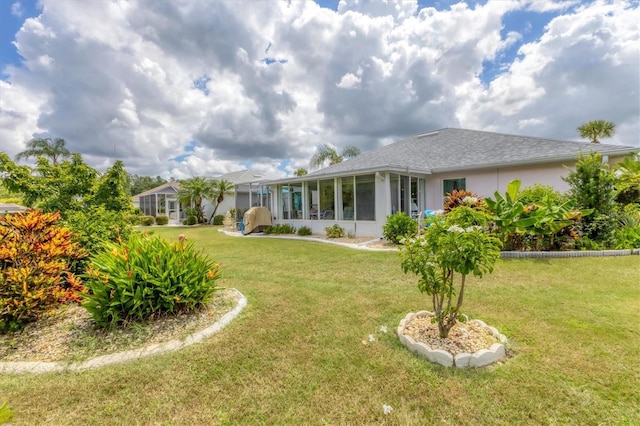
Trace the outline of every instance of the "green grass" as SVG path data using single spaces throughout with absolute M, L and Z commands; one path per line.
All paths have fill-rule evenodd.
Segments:
M 501 424 L 640 424 L 640 359 L 638 349 L 640 330 L 640 257 L 594 258 L 502 261 L 483 281 L 471 280 L 462 311 L 495 326 L 510 338 L 510 357 L 505 363 L 479 370 L 455 370 L 433 365 L 403 349 L 391 331 L 408 312 L 429 308 L 426 297 L 418 292 L 415 278 L 402 274 L 397 252 L 367 252 L 313 242 L 259 238 L 232 238 L 219 234 L 215 228 L 154 228 L 154 233 L 174 239 L 182 232 L 222 264 L 223 286 L 237 288 L 248 297 L 249 305 L 229 327 L 204 342 L 176 353 L 80 373 L 0 377 L 0 402 L 6 401 L 14 413 L 14 424 Z M 383 403 L 395 408 L 391 415 L 383 415 Z M 390 327 L 387 335 L 379 331 L 381 324 Z M 374 333 L 376 342 L 363 344 Z

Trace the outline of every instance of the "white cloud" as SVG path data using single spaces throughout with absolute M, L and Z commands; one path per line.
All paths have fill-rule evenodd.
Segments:
M 574 129 L 585 121 L 602 118 L 618 123 L 618 135 L 612 142 L 640 145 L 638 5 L 627 2 L 596 2 L 578 6 L 566 1 L 542 2 L 494 1 L 472 6 L 460 2 L 445 10 L 419 9 L 416 2 L 341 1 L 336 12 L 309 2 L 217 2 L 140 2 L 136 0 L 86 3 L 43 0 L 42 15 L 26 20 L 14 40 L 25 65 L 7 68 L 8 82 L 1 82 L 0 110 L 3 150 L 14 156 L 32 135 L 44 132 L 66 139 L 70 149 L 81 152 L 94 166 L 107 167 L 116 155 L 133 173 L 165 176 L 216 175 L 250 166 L 265 172 L 290 173 L 298 167 L 307 167 L 316 146 L 328 142 L 339 148 L 353 144 L 366 151 L 410 134 L 445 127 L 464 127 L 572 139 L 578 138 Z M 505 14 L 518 10 L 554 13 L 539 40 L 523 45 L 522 33 L 503 31 Z M 486 85 L 479 79 L 487 62 L 497 62 L 500 73 Z M 513 47 L 519 49 L 516 59 L 504 55 Z M 198 144 L 192 152 L 184 150 L 194 139 Z
M 24 10 L 23 10 L 21 2 L 17 1 L 11 5 L 11 14 L 17 17 L 22 17 Z

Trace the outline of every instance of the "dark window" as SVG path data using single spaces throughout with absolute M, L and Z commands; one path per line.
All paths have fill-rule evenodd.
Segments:
M 450 193 L 454 190 L 466 190 L 466 178 L 458 178 L 456 179 L 443 179 L 443 195 L 447 196 L 446 195 Z

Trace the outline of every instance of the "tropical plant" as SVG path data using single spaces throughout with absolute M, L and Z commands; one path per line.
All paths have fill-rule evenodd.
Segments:
M 298 169 L 294 171 L 294 176 L 304 176 L 308 174 L 308 173 L 307 169 L 303 168 L 298 168 Z
M 612 137 L 615 133 L 615 123 L 609 121 L 603 120 L 592 120 L 578 127 L 577 129 L 579 133 L 581 138 L 589 139 L 593 143 L 600 143 L 599 138 L 608 138 Z
M 435 318 L 438 324 L 440 338 L 447 338 L 450 330 L 457 322 L 464 299 L 466 278 L 470 274 L 481 277 L 486 273 L 492 272 L 494 265 L 500 256 L 500 241 L 488 233 L 484 227 L 478 224 L 486 223 L 486 215 L 466 206 L 460 206 L 447 215 L 439 215 L 429 219 L 429 225 L 422 234 L 405 240 L 400 250 L 403 271 L 407 273 L 411 272 L 418 276 L 418 288 L 430 296 Z M 460 278 L 456 280 L 457 273 Z
M 614 172 L 614 183 L 616 195 L 616 201 L 624 205 L 635 203 L 640 205 L 640 154 L 634 154 L 636 155 L 626 157 L 621 161 L 615 165 Z
M 480 209 L 484 208 L 485 204 L 481 196 L 473 192 L 462 189 L 463 190 L 458 190 L 454 189 L 444 197 L 443 208 L 444 212 L 447 213 L 455 208 L 459 206 L 467 206 L 476 209 Z
M 398 245 L 404 237 L 413 237 L 418 231 L 418 225 L 417 221 L 406 214 L 402 212 L 396 212 L 394 215 L 387 216 L 387 220 L 383 228 L 383 237 L 388 240 Z
M 183 237 L 174 243 L 155 237 L 149 237 L 134 232 L 127 241 L 120 244 L 107 244 L 105 250 L 92 255 L 85 277 L 86 284 L 90 292 L 84 295 L 83 305 L 91 314 L 99 326 L 112 326 L 150 319 L 163 315 L 193 311 L 208 303 L 219 288 L 216 283 L 220 266 L 195 247 L 192 242 L 185 242 Z
M 217 215 L 213 217 L 212 224 L 215 225 L 223 225 L 224 220 L 225 216 L 223 215 Z
M 576 200 L 572 199 L 563 202 L 561 198 L 550 196 L 545 197 L 537 203 L 523 203 L 520 191 L 521 181 L 513 180 L 508 185 L 504 196 L 497 191 L 494 194 L 495 199 L 488 197 L 484 200 L 489 209 L 492 232 L 496 233 L 505 247 L 512 249 L 526 248 L 524 238 L 528 238 L 533 241 L 534 249 L 540 249 L 543 239 L 547 239 L 547 248 L 552 248 L 557 234 L 562 230 L 579 222 L 585 217 L 592 213 L 591 209 L 578 209 Z
M 58 166 L 58 159 L 64 157 L 68 157 L 71 155 L 70 151 L 65 147 L 66 143 L 64 139 L 60 138 L 53 140 L 50 138 L 35 138 L 27 142 L 26 146 L 26 150 L 21 152 L 16 155 L 16 160 L 25 159 L 32 157 L 43 157 L 51 159 L 53 166 Z
M 213 180 L 211 186 L 211 193 L 205 195 L 212 201 L 216 203 L 213 211 L 208 221 L 211 222 L 215 215 L 219 206 L 224 200 L 224 196 L 228 195 L 233 193 L 234 186 L 232 182 L 224 179 L 219 180 Z
M 16 213 L 12 215 L 0 216 L 0 298 L 0 332 L 11 331 L 21 329 L 25 324 L 36 320 L 44 313 L 56 307 L 61 303 L 79 300 L 79 293 L 85 289 L 71 271 L 73 262 L 87 256 L 72 239 L 71 231 L 59 225 L 60 213 L 46 213 L 36 210 L 29 210 L 23 213 Z
M 204 221 L 203 199 L 211 199 L 213 196 L 213 186 L 212 181 L 201 177 L 194 177 L 180 182 L 180 188 L 177 195 L 180 203 L 190 206 L 196 209 L 196 213 L 195 215 L 199 223 L 203 223 Z
M 591 240 L 604 242 L 611 239 L 612 227 L 608 226 L 608 222 L 611 222 L 610 217 L 613 213 L 615 208 L 614 175 L 607 164 L 603 164 L 602 155 L 592 151 L 589 155 L 581 154 L 578 158 L 575 169 L 562 179 L 570 185 L 569 195 L 576 200 L 578 209 L 592 209 L 595 213 L 585 219 L 582 226 L 585 233 Z
M 310 161 L 310 167 L 313 169 L 322 167 L 327 162 L 331 165 L 337 164 L 343 161 L 343 160 L 353 158 L 359 155 L 362 152 L 356 147 L 347 145 L 339 155 L 336 150 L 326 143 L 317 148 L 317 152 L 313 156 Z
M 345 229 L 341 227 L 337 224 L 335 224 L 329 227 L 325 227 L 326 236 L 329 238 L 340 238 L 345 236 Z
M 535 184 L 524 188 L 519 192 L 519 199 L 524 205 L 546 203 L 550 201 L 554 204 L 561 204 L 568 201 L 568 197 L 565 195 L 557 191 L 550 185 Z

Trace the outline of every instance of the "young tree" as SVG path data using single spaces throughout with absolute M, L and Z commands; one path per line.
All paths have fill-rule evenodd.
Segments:
M 447 338 L 450 330 L 457 322 L 464 299 L 466 278 L 470 274 L 481 278 L 485 273 L 491 273 L 495 263 L 500 257 L 500 241 L 491 235 L 484 228 L 487 222 L 486 215 L 469 207 L 463 206 L 453 209 L 449 214 L 436 216 L 425 229 L 423 234 L 413 238 L 407 238 L 401 248 L 402 268 L 405 273 L 412 272 L 418 276 L 418 288 L 429 295 L 441 338 Z
M 600 143 L 599 138 L 608 138 L 612 137 L 615 133 L 615 123 L 609 121 L 603 120 L 594 120 L 586 123 L 577 128 L 581 138 L 590 139 L 592 143 Z
M 330 166 L 339 163 L 346 159 L 353 158 L 360 154 L 360 150 L 356 147 L 350 146 L 345 147 L 341 154 L 339 155 L 336 150 L 327 144 L 324 144 L 319 147 L 310 161 L 310 168 L 320 168 L 328 161 Z
M 210 217 L 209 222 L 212 222 L 214 217 L 219 206 L 223 201 L 225 195 L 229 195 L 233 193 L 234 186 L 232 182 L 223 179 L 221 180 L 214 180 L 212 183 L 213 195 L 211 198 L 207 198 L 216 203 L 213 212 Z
M 570 185 L 569 195 L 575 199 L 579 208 L 584 209 L 593 209 L 594 213 L 584 218 L 583 229 L 589 238 L 596 241 L 605 241 L 613 231 L 610 218 L 615 206 L 614 196 L 615 198 L 614 185 L 615 178 L 607 163 L 603 164 L 602 155 L 593 151 L 589 155 L 581 154 L 578 158 L 575 169 L 562 179 Z
M 119 160 L 99 178 L 95 191 L 88 203 L 97 206 L 102 205 L 107 210 L 118 212 L 125 212 L 132 209 L 132 202 L 127 190 L 128 177 L 122 161 Z
M 58 166 L 58 158 L 63 157 L 69 157 L 72 155 L 65 146 L 66 143 L 64 139 L 60 138 L 53 140 L 50 138 L 36 138 L 27 142 L 27 149 L 24 151 L 16 155 L 16 160 L 25 159 L 32 157 L 43 157 L 51 159 L 54 166 Z
M 83 199 L 92 193 L 96 181 L 97 171 L 84 163 L 80 154 L 73 153 L 70 160 L 64 161 L 57 165 L 53 165 L 44 157 L 38 157 L 35 169 L 27 166 L 18 166 L 10 160 L 6 154 L 0 152 L 0 172 L 3 172 L 3 185 L 12 192 L 19 192 L 23 194 L 25 204 L 30 207 L 37 207 L 47 212 L 59 211 L 64 218 L 67 211 L 82 208 Z

